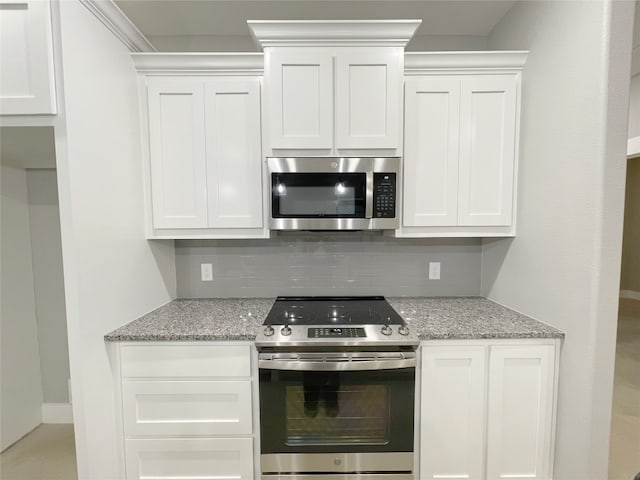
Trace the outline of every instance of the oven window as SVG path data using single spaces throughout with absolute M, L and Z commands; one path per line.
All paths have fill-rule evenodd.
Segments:
M 329 445 L 354 444 L 383 445 L 389 443 L 390 399 L 388 387 L 384 385 L 339 385 L 339 375 L 315 372 L 304 372 L 303 385 L 286 387 L 286 444 L 291 446 L 302 445 Z
M 317 453 L 338 451 L 348 453 L 371 452 L 413 452 L 414 394 L 415 371 L 414 367 L 394 370 L 350 371 L 288 371 L 260 369 L 259 393 L 260 401 L 261 453 Z
M 272 217 L 277 218 L 364 218 L 366 201 L 366 173 L 311 173 L 307 174 L 297 173 L 272 174 Z

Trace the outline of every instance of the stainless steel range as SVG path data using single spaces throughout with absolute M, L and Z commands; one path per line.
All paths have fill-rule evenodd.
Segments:
M 415 376 L 417 337 L 383 297 L 278 297 L 255 341 L 259 351 L 260 384 L 261 466 L 263 480 L 336 480 L 413 479 Z

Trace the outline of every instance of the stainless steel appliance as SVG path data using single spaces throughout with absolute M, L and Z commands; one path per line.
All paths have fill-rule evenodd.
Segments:
M 383 297 L 278 297 L 256 339 L 259 355 L 259 375 L 261 464 L 262 480 L 372 480 L 385 479 L 406 480 L 413 479 L 415 376 L 417 337 Z
M 370 230 L 395 229 L 400 226 L 396 202 L 399 197 L 400 158 L 349 158 L 327 157 L 281 158 L 266 158 L 271 186 L 270 225 L 271 230 Z

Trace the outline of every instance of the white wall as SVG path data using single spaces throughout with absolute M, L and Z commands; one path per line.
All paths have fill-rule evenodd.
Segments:
M 42 392 L 36 321 L 33 274 L 27 196 L 26 178 L 24 169 L 3 165 L 1 167 L 1 259 L 0 332 L 0 450 L 3 450 L 41 423 Z
M 566 334 L 561 360 L 557 437 L 554 478 L 561 480 L 602 480 L 607 478 L 607 466 L 620 262 L 632 21 L 634 3 L 606 1 L 598 2 L 521 1 L 512 8 L 489 36 L 490 49 L 530 49 L 523 77 L 518 208 L 518 236 L 512 240 L 487 241 L 483 248 L 483 293 L 493 300 L 562 329 Z
M 57 85 L 63 95 L 62 110 L 55 127 L 61 224 L 74 417 L 79 476 L 81 480 L 112 480 L 124 477 L 119 470 L 118 451 L 122 446 L 116 443 L 116 420 L 114 414 L 114 391 L 104 334 L 154 309 L 175 297 L 175 263 L 173 243 L 149 242 L 144 239 L 141 146 L 136 75 L 127 48 L 78 1 L 63 1 L 54 5 L 54 19 L 59 15 L 60 30 L 54 24 L 55 40 L 60 46 L 63 81 Z
M 69 403 L 68 391 L 69 363 L 64 295 L 64 282 L 62 266 L 62 255 L 56 173 L 55 169 L 31 169 L 26 171 L 29 217 L 30 225 L 36 312 L 43 397 L 44 403 Z

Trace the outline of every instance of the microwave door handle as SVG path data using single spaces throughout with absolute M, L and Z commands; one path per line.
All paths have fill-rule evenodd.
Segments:
M 365 218 L 369 219 L 373 218 L 374 188 L 374 173 L 370 171 L 366 173 L 366 186 L 365 209 Z
M 416 367 L 416 360 L 415 358 L 393 359 L 377 359 L 353 361 L 311 361 L 295 359 L 279 359 L 275 360 L 267 359 L 263 359 L 259 360 L 259 369 L 265 369 L 291 371 L 356 371 L 379 370 L 389 370 Z

